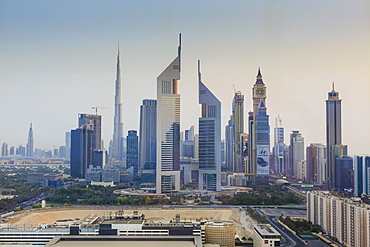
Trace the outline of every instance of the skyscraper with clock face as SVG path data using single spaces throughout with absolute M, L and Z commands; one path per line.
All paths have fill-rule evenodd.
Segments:
M 252 88 L 253 112 L 249 112 L 249 137 L 248 144 L 249 148 L 248 157 L 248 163 L 246 171 L 246 175 L 250 184 L 263 184 L 268 183 L 269 169 L 270 136 L 269 116 L 267 115 L 266 100 L 266 87 L 262 79 L 260 68 L 256 77 L 256 82 Z
M 259 68 L 258 73 L 256 78 L 256 82 L 254 85 L 252 90 L 253 104 L 253 116 L 256 116 L 257 114 L 257 110 L 261 101 L 261 99 L 263 99 L 263 103 L 266 104 L 265 100 L 266 98 L 266 87 L 262 79 L 262 77 L 260 69 Z

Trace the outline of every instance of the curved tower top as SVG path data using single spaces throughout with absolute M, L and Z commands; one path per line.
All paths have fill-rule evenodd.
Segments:
M 180 97 L 178 83 L 180 78 L 181 46 L 181 33 L 179 39 L 178 55 L 157 78 L 157 106 L 156 147 L 156 193 L 167 193 L 172 191 L 174 186 L 177 192 L 180 188 Z

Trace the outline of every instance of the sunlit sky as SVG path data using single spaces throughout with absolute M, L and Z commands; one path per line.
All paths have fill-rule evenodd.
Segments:
M 334 81 L 342 102 L 343 143 L 348 144 L 350 155 L 370 153 L 370 2 L 366 0 L 353 1 L 343 0 L 309 1 L 284 0 L 258 1 L 247 0 L 223 1 L 212 0 L 178 1 L 132 1 L 114 0 L 98 1 L 90 0 L 40 1 L 0 0 L 0 143 L 7 142 L 9 146 L 26 145 L 30 121 L 34 128 L 35 147 L 49 149 L 63 145 L 65 132 L 77 127 L 78 113 L 94 113 L 92 106 L 110 107 L 98 111 L 103 117 L 103 138 L 107 147 L 113 131 L 114 90 L 117 44 L 120 43 L 122 79 L 122 94 L 124 133 L 132 129 L 138 130 L 140 103 L 147 98 L 156 99 L 156 78 L 177 55 L 178 33 L 182 32 L 182 72 L 180 84 L 181 104 L 181 130 L 187 129 L 192 125 L 196 126 L 200 115 L 197 85 L 197 59 L 201 60 L 203 82 L 222 102 L 222 126 L 225 126 L 231 113 L 231 104 L 234 92 L 233 86 L 245 95 L 245 117 L 252 108 L 251 92 L 259 66 L 267 89 L 267 111 L 270 116 L 271 136 L 277 115 L 282 116 L 287 144 L 291 130 L 300 130 L 304 137 L 306 146 L 314 142 L 325 143 L 325 101 Z

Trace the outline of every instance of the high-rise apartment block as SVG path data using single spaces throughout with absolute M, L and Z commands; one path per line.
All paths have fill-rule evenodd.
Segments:
M 326 176 L 327 171 L 326 164 L 326 146 L 320 143 L 311 143 L 306 149 L 306 156 L 307 172 L 307 176 L 306 178 L 308 183 L 321 184 L 326 183 L 327 175 Z
M 123 149 L 124 144 L 123 133 L 122 113 L 121 92 L 121 78 L 120 57 L 120 53 L 118 49 L 117 60 L 116 72 L 115 91 L 115 105 L 113 129 L 113 137 L 110 157 L 118 161 L 120 161 L 124 158 Z
M 26 157 L 33 157 L 34 155 L 34 146 L 33 142 L 34 142 L 33 138 L 33 134 L 32 123 L 30 125 L 28 136 L 28 141 L 26 147 Z
M 199 94 L 199 104 L 201 104 L 201 116 L 199 119 L 199 190 L 221 191 L 221 118 L 221 103 L 217 98 L 203 83 L 201 79 L 200 65 L 200 61 L 198 61 L 198 72 Z
M 357 198 L 350 199 L 331 196 L 329 192 L 325 191 L 314 191 L 312 192 L 307 192 L 307 218 L 314 224 L 318 224 L 329 234 L 337 238 L 339 242 L 349 247 L 368 247 L 370 242 L 370 205 L 361 203 L 361 199 Z
M 174 191 L 179 191 L 180 187 L 180 97 L 178 83 L 180 79 L 181 64 L 181 33 L 180 35 L 180 44 L 178 48 L 178 55 L 169 65 L 157 78 L 157 133 L 156 178 L 156 193 L 165 193 Z
M 341 99 L 339 99 L 339 92 L 334 91 L 334 82 L 332 91 L 328 93 L 328 98 L 326 101 L 326 136 L 327 156 L 328 182 L 330 187 L 336 187 L 335 180 L 335 162 L 336 156 L 334 153 L 333 145 L 342 145 L 341 124 Z M 347 153 L 343 153 L 342 155 L 347 155 Z

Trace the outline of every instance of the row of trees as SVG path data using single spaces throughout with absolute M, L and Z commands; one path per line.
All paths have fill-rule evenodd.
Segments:
M 296 232 L 313 232 L 317 233 L 322 231 L 322 227 L 320 225 L 314 224 L 310 221 L 300 219 L 296 220 L 292 220 L 289 216 L 285 217 L 281 216 L 278 219 L 286 225 L 291 229 Z
M 160 199 L 153 199 L 149 197 L 135 196 L 120 197 L 113 193 L 114 190 L 124 188 L 126 188 L 122 186 L 114 187 L 92 186 L 80 185 L 76 185 L 68 188 L 61 188 L 57 190 L 53 195 L 48 197 L 47 201 L 52 203 L 71 204 L 101 205 L 137 205 L 160 204 L 168 204 L 170 200 Z
M 286 193 L 272 187 L 267 187 L 257 187 L 255 191 L 249 193 L 245 192 L 236 194 L 232 197 L 228 196 L 227 194 L 223 194 L 217 198 L 224 204 L 227 205 L 277 205 L 296 204 L 300 204 L 303 202 L 303 198 L 300 196 L 290 192 Z
M 0 200 L 0 211 L 4 212 L 10 210 L 16 206 L 16 205 L 28 200 L 36 197 L 43 193 L 45 193 L 53 189 L 52 187 L 46 187 L 42 188 L 38 185 L 40 184 L 20 183 L 13 183 L 12 185 L 8 185 L 7 189 L 8 188 L 16 189 L 12 193 L 16 195 L 16 196 L 11 199 L 4 199 Z

